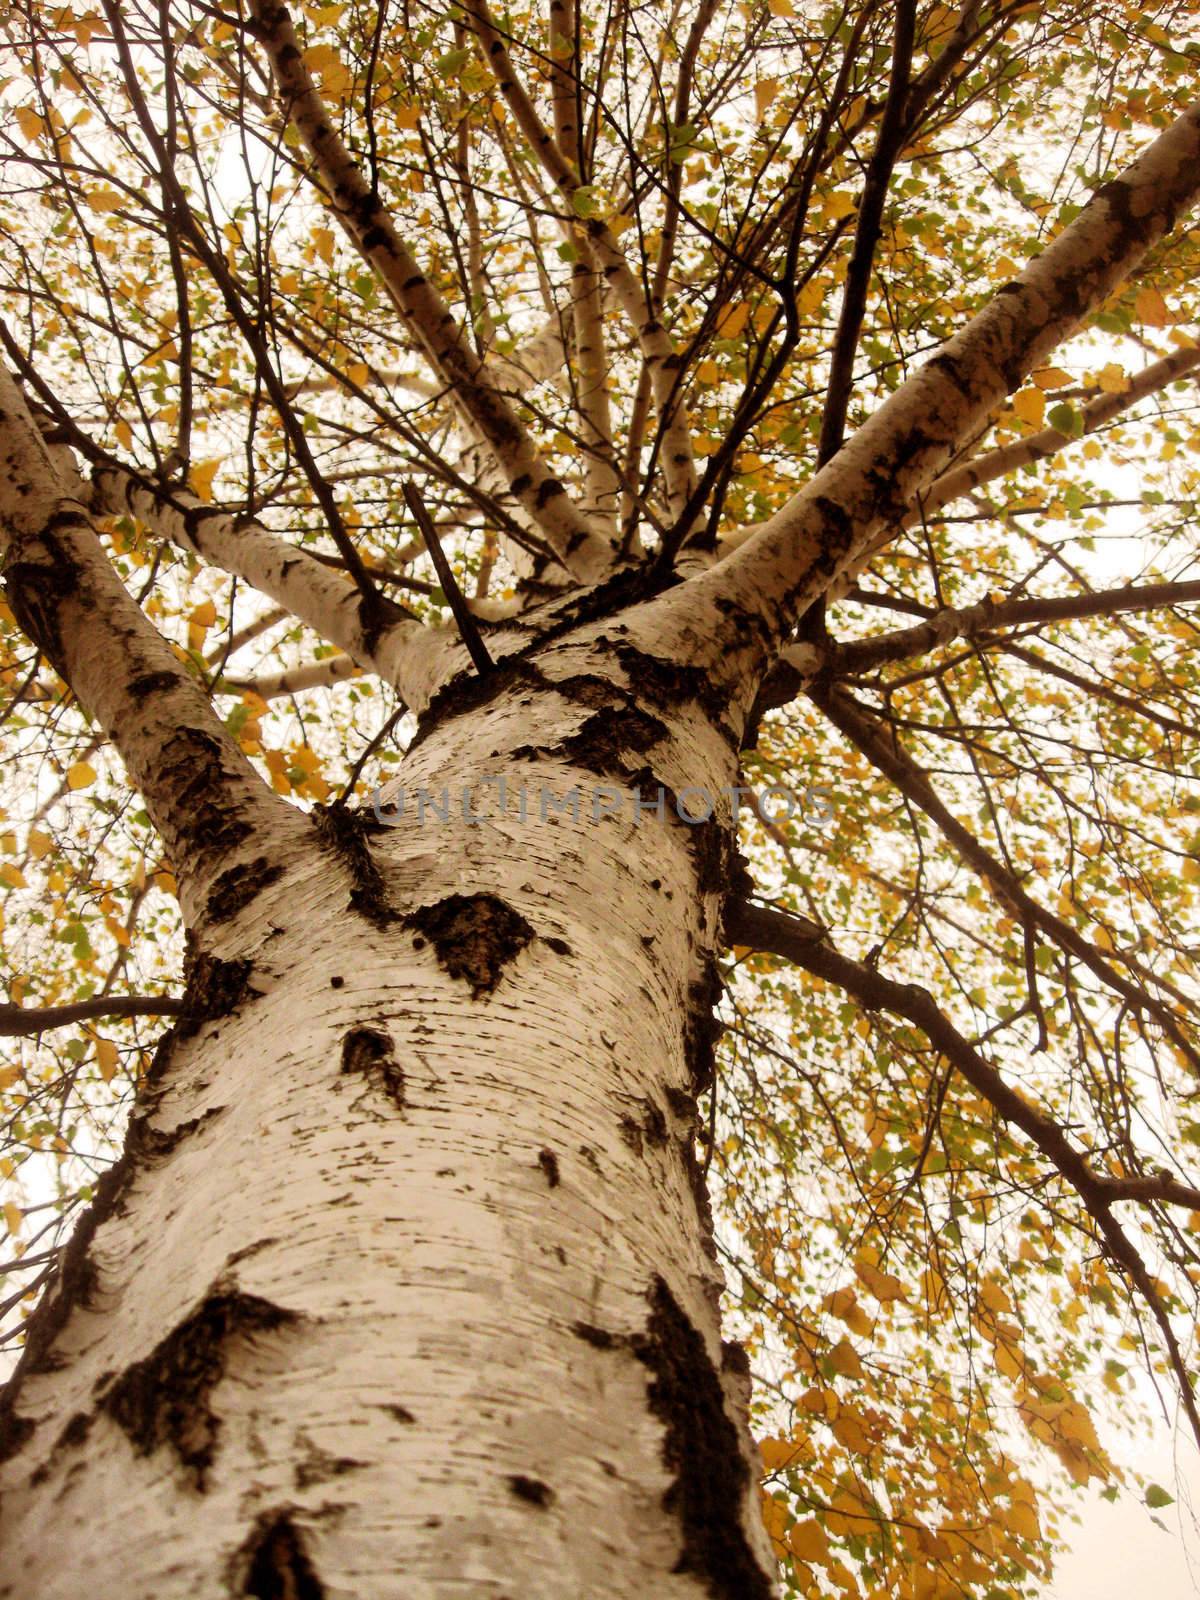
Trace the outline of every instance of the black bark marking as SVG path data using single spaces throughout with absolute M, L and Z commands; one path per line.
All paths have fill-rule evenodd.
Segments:
M 721 1348 L 722 1352 L 721 1369 L 743 1379 L 751 1378 L 751 1365 L 749 1356 L 743 1344 L 736 1340 L 722 1340 Z
M 604 708 L 588 718 L 580 729 L 561 743 L 562 754 L 572 763 L 601 776 L 629 777 L 628 768 L 623 758 L 632 753 L 642 754 L 668 737 L 668 729 L 660 719 L 635 708 Z
M 362 812 L 350 811 L 337 803 L 326 808 L 313 810 L 309 815 L 323 843 L 336 855 L 348 872 L 353 885 L 349 900 L 350 907 L 375 927 L 386 928 L 399 920 L 399 913 L 390 905 L 383 876 L 368 843 L 368 834 L 382 831 L 384 826 Z
M 711 1089 L 715 1075 L 715 1048 L 725 1028 L 714 1013 L 722 988 L 719 967 L 715 956 L 710 953 L 704 957 L 702 973 L 689 984 L 687 1011 L 685 1021 L 685 1054 L 693 1091 L 698 1095 Z
M 130 1124 L 129 1146 L 131 1155 L 141 1164 L 148 1165 L 165 1160 L 183 1140 L 223 1114 L 227 1108 L 222 1106 L 211 1108 L 166 1130 L 153 1128 L 145 1116 Z
M 598 1349 L 609 1350 L 629 1342 L 626 1338 L 594 1325 L 576 1321 L 570 1329 L 578 1338 Z
M 208 897 L 206 914 L 210 923 L 220 923 L 235 917 L 253 901 L 261 891 L 282 877 L 283 867 L 270 862 L 263 856 L 252 861 L 227 870 L 218 877 Z
M 176 674 L 166 671 L 156 671 L 143 674 L 132 680 L 128 686 L 129 697 L 139 703 L 154 693 L 167 691 L 177 686 L 179 679 Z
M 639 1155 L 643 1154 L 646 1146 L 661 1150 L 669 1144 L 669 1137 L 667 1119 L 662 1109 L 647 1098 L 641 1100 L 642 1116 L 640 1121 L 629 1115 L 622 1116 L 619 1122 L 620 1133 L 625 1142 Z
M 325 1600 L 326 1592 L 305 1549 L 299 1531 L 287 1510 L 260 1514 L 236 1561 L 246 1571 L 242 1594 L 255 1600 Z
M 554 1152 L 548 1149 L 542 1149 L 538 1156 L 538 1163 L 546 1177 L 549 1187 L 554 1188 L 560 1184 L 560 1172 L 558 1159 Z
M 234 1014 L 245 1001 L 261 997 L 261 992 L 249 983 L 254 964 L 247 958 L 224 961 L 198 950 L 190 938 L 184 963 L 184 1009 L 180 1018 L 168 1032 L 173 1039 L 186 1039 L 195 1035 L 205 1023 Z
M 341 1070 L 342 1074 L 359 1074 L 378 1084 L 386 1096 L 402 1111 L 405 1105 L 405 1077 L 394 1056 L 394 1043 L 388 1032 L 370 1027 L 359 1027 L 347 1032 L 342 1041 Z
M 211 1394 L 224 1375 L 230 1346 L 260 1331 L 270 1331 L 298 1320 L 297 1315 L 258 1297 L 227 1288 L 215 1288 L 195 1312 L 173 1329 L 146 1358 L 130 1365 L 101 1398 L 101 1405 L 128 1436 L 136 1455 L 147 1456 L 166 1443 L 173 1449 L 196 1490 L 203 1493 L 214 1456 L 221 1422 L 210 1405 Z
M 470 985 L 474 999 L 495 989 L 505 966 L 515 958 L 535 936 L 532 926 L 518 913 L 495 895 L 479 894 L 470 896 L 454 895 L 414 912 L 404 920 L 433 944 L 439 963 L 453 978 L 463 978 Z
M 562 938 L 552 937 L 543 937 L 542 942 L 555 953 L 565 957 L 573 954 L 570 945 Z
M 200 951 L 194 935 L 189 931 L 185 938 L 183 1011 L 177 1022 L 161 1036 L 142 1088 L 141 1098 L 131 1121 L 125 1153 L 135 1156 L 154 1151 L 136 1143 L 140 1125 L 152 1107 L 153 1093 L 168 1070 L 176 1045 L 196 1035 L 205 1023 L 234 1014 L 244 1002 L 262 997 L 249 981 L 254 966 L 247 957 L 226 962 Z M 204 1119 L 193 1119 L 194 1126 Z
M 409 614 L 404 608 L 391 600 L 377 589 L 372 589 L 361 598 L 358 608 L 358 616 L 367 652 L 373 653 L 384 633 Z
M 415 1425 L 416 1418 L 406 1407 L 395 1403 L 384 1403 L 381 1407 L 395 1420 L 406 1425 Z
M 668 1142 L 668 1131 L 666 1118 L 661 1108 L 650 1101 L 646 1099 L 643 1127 L 646 1142 L 654 1148 L 664 1148 Z
M 78 1411 L 69 1420 L 61 1431 L 53 1449 L 55 1455 L 65 1448 L 78 1448 L 85 1442 L 89 1435 L 96 1417 Z
M 724 896 L 730 890 L 732 861 L 735 845 L 732 829 L 714 818 L 689 824 L 691 846 L 696 873 L 698 890 L 701 896 L 713 894 Z
M 690 1128 L 694 1124 L 697 1113 L 695 1096 L 687 1090 L 671 1087 L 665 1091 L 669 1107 L 673 1116 L 678 1120 L 683 1122 Z
M 311 1438 L 301 1432 L 296 1435 L 296 1447 L 300 1454 L 294 1468 L 294 1480 L 298 1488 L 304 1489 L 362 1468 L 368 1464 L 353 1458 L 336 1456 L 318 1446 Z
M 663 1461 L 675 1478 L 664 1497 L 664 1507 L 680 1519 L 684 1545 L 673 1571 L 701 1576 L 713 1600 L 771 1600 L 771 1584 L 749 1545 L 741 1518 L 751 1472 L 741 1452 L 737 1430 L 725 1412 L 723 1385 L 702 1338 L 661 1278 L 656 1277 L 649 1296 L 651 1312 L 646 1332 L 629 1340 L 636 1357 L 652 1374 L 648 1394 L 650 1409 L 664 1424 Z
M 714 1240 L 714 1229 L 711 1205 L 704 1168 L 696 1154 L 695 1145 L 695 1136 L 693 1131 L 680 1140 L 680 1152 L 701 1225 L 701 1244 L 707 1256 L 715 1263 L 717 1256 Z
M 525 1475 L 515 1474 L 508 1476 L 509 1487 L 515 1495 L 533 1504 L 544 1508 L 550 1505 L 555 1497 L 551 1488 L 542 1481 Z
M 36 543 L 47 559 L 29 561 L 18 558 L 4 562 L 3 573 L 6 597 L 18 625 L 65 680 L 68 676 L 59 620 L 62 605 L 79 589 L 77 565 L 62 542 L 48 530 L 43 530 Z
M 614 655 L 640 696 L 656 707 L 669 710 L 689 701 L 701 706 L 714 726 L 726 740 L 737 747 L 737 736 L 725 721 L 730 696 L 705 669 L 658 658 L 640 650 L 626 641 L 615 644 Z
M 519 683 L 526 683 L 541 690 L 550 682 L 534 664 L 517 656 L 500 660 L 491 673 L 481 677 L 472 668 L 450 680 L 435 693 L 420 720 L 418 728 L 408 748 L 410 752 L 441 724 L 480 709 Z
M 660 572 L 652 564 L 623 567 L 599 585 L 572 595 L 555 610 L 553 619 L 540 626 L 528 645 L 498 662 L 495 671 L 484 680 L 468 669 L 438 689 L 421 717 L 409 751 L 443 723 L 476 710 L 506 692 L 515 682 L 524 681 L 540 690 L 547 689 L 570 693 L 565 684 L 596 685 L 604 696 L 597 703 L 608 704 L 615 698 L 627 698 L 627 692 L 595 675 L 581 674 L 556 684 L 528 657 L 584 624 L 609 615 L 676 586 L 681 581 L 676 574 Z

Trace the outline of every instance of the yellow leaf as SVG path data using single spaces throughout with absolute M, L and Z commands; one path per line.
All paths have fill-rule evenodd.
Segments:
M 828 1539 L 824 1529 L 814 1518 L 796 1524 L 790 1531 L 787 1537 L 787 1543 L 795 1557 L 810 1563 L 826 1564 L 830 1554 Z
M 97 774 L 94 768 L 86 760 L 73 764 L 67 773 L 67 781 L 69 789 L 73 791 L 86 788 L 95 782 Z
M 329 45 L 314 45 L 303 52 L 304 63 L 311 72 L 319 74 L 326 91 L 334 97 L 342 95 L 350 86 L 350 75 L 335 49 Z
M 979 1298 L 989 1310 L 999 1314 L 1011 1314 L 1013 1310 L 1012 1302 L 1003 1287 L 993 1279 L 987 1278 L 980 1283 Z
M 20 1078 L 21 1074 L 20 1068 L 16 1066 L 0 1066 L 0 1090 L 9 1087 Z
M 856 1261 L 855 1271 L 860 1280 L 872 1295 L 882 1303 L 904 1299 L 906 1291 L 902 1281 L 894 1275 L 883 1271 L 869 1262 Z
M 218 618 L 214 602 L 210 599 L 203 602 L 195 607 L 189 616 L 189 622 L 203 629 L 212 627 Z
M 1009 1345 L 1001 1340 L 996 1343 L 994 1352 L 996 1368 L 1001 1375 L 1011 1381 L 1015 1381 L 1021 1377 L 1024 1370 L 1024 1364 L 1016 1351 Z
M 826 1297 L 822 1304 L 823 1308 L 844 1322 L 851 1331 L 863 1336 L 869 1335 L 872 1328 L 872 1321 L 859 1304 L 854 1289 L 847 1287 L 835 1291 Z
M 779 1545 L 788 1522 L 788 1515 L 785 1505 L 772 1494 L 764 1494 L 762 1501 L 762 1515 L 764 1524 L 773 1541 Z
M 219 457 L 193 464 L 189 471 L 189 484 L 194 493 L 203 501 L 210 503 L 213 497 L 212 486 L 217 470 L 221 463 Z
M 1030 1540 L 1037 1540 L 1042 1536 L 1035 1508 L 1023 1501 L 1014 1501 L 1008 1511 L 1001 1519 L 1006 1528 L 1020 1537 Z
M 771 1473 L 785 1467 L 796 1460 L 798 1453 L 797 1446 L 790 1440 L 777 1437 L 771 1437 L 761 1440 L 759 1447 L 765 1472 Z
M 14 1236 L 19 1232 L 22 1221 L 22 1212 L 13 1202 L 5 1202 L 3 1209 L 4 1216 L 9 1234 Z
M 1045 398 L 1041 390 L 1035 387 L 1022 390 L 1012 397 L 1013 410 L 1021 420 L 1034 427 L 1041 426 L 1045 412 Z
M 120 419 L 115 425 L 115 432 L 118 442 L 127 449 L 132 445 L 132 431 L 127 421 Z
M 110 1040 L 104 1039 L 97 1039 L 95 1049 L 97 1065 L 101 1076 L 105 1083 L 110 1082 L 115 1074 L 118 1063 L 118 1050 L 116 1044 Z
M 857 202 L 853 194 L 846 191 L 835 191 L 823 197 L 822 208 L 824 213 L 836 220 L 851 214 L 857 209 Z
M 87 192 L 85 196 L 86 202 L 90 210 L 97 214 L 109 213 L 119 209 L 124 203 L 124 199 L 118 192 L 106 187 Z
M 1129 385 L 1129 381 L 1122 366 L 1116 363 L 1109 363 L 1101 371 L 1099 375 L 1099 385 L 1103 393 L 1118 394 L 1124 392 Z
M 705 360 L 698 364 L 696 375 L 698 381 L 707 384 L 715 384 L 719 379 L 719 369 L 717 363 L 712 360 Z
M 757 121 L 761 123 L 780 90 L 780 85 L 776 79 L 761 79 L 756 82 L 754 87 Z
M 349 382 L 359 388 L 365 387 L 370 379 L 370 370 L 368 365 L 364 363 L 350 363 L 346 369 L 346 375 Z
M 25 106 L 16 107 L 15 114 L 22 135 L 26 142 L 33 143 L 46 128 L 45 120 L 35 111 L 31 107 Z
M 41 860 L 53 851 L 54 846 L 52 838 L 47 834 L 33 827 L 29 832 L 27 842 L 29 851 L 36 859 Z
M 313 247 L 317 254 L 327 265 L 332 262 L 334 247 L 334 236 L 331 230 L 321 228 L 313 229 L 312 240 Z
M 1047 367 L 1036 370 L 1032 374 L 1033 382 L 1042 390 L 1055 390 L 1071 385 L 1071 376 L 1062 369 L 1055 367 Z
M 414 131 L 419 127 L 421 112 L 418 106 L 401 106 L 396 109 L 396 120 L 399 128 L 406 131 Z
M 723 338 L 734 338 L 744 329 L 749 317 L 750 308 L 748 303 L 744 301 L 736 305 L 724 307 L 717 316 L 717 334 Z
M 806 1391 L 801 1397 L 799 1403 L 802 1409 L 814 1416 L 831 1421 L 838 1415 L 841 1406 L 833 1389 L 821 1389 L 813 1387 Z
M 1171 319 L 1169 309 L 1161 292 L 1155 288 L 1148 286 L 1139 290 L 1135 300 L 1136 315 L 1143 324 L 1160 328 L 1168 325 Z
M 841 1376 L 860 1379 L 864 1376 L 864 1370 L 860 1359 L 854 1348 L 847 1339 L 843 1338 L 830 1352 L 827 1359 L 834 1372 Z
M 23 873 L 17 866 L 6 861 L 0 868 L 0 883 L 12 888 L 24 888 L 28 886 Z
M 770 14 L 777 17 L 788 18 L 796 16 L 792 0 L 768 0 L 768 10 Z
M 851 1410 L 844 1410 L 831 1424 L 832 1433 L 844 1447 L 860 1454 L 869 1454 L 872 1447 L 872 1441 L 860 1417 Z
M 614 237 L 618 237 L 630 228 L 635 225 L 635 218 L 623 213 L 615 213 L 607 219 L 606 226 L 608 233 Z

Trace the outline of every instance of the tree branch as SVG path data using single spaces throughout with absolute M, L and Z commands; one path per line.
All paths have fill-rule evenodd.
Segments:
M 1158 987 L 1183 1004 L 1187 1002 L 1166 980 L 1142 967 L 1128 953 L 1118 958 L 1150 988 L 1141 987 L 1115 970 L 1094 946 L 1066 922 L 1032 899 L 1013 875 L 951 814 L 925 775 L 897 745 L 888 743 L 879 727 L 865 715 L 863 709 L 842 690 L 815 686 L 808 691 L 813 701 L 848 740 L 914 804 L 927 814 L 964 861 L 987 882 L 1001 903 L 1010 908 L 1026 927 L 1038 928 L 1092 971 L 1101 981 L 1127 1001 L 1135 1013 L 1146 1012 L 1153 1016 L 1196 1069 L 1200 1071 L 1200 1050 L 1190 1041 L 1172 1010 L 1151 991 Z
M 741 547 L 660 600 L 694 612 L 709 604 L 742 613 L 747 646 L 757 655 L 781 644 L 804 611 L 869 547 L 879 529 L 899 521 L 957 448 L 1023 380 L 1133 268 L 1200 193 L 1200 106 L 1190 109 L 1156 139 L 1124 174 L 1101 187 L 1066 228 L 931 360 L 888 397 L 833 458 Z M 726 653 L 726 671 L 745 684 L 746 649 Z
M 969 639 L 1011 628 L 1035 624 L 1164 609 L 1200 601 L 1200 580 L 1121 587 L 1076 595 L 994 601 L 989 598 L 963 609 L 945 608 L 924 623 L 870 639 L 840 642 L 830 647 L 822 664 L 830 667 L 836 676 L 857 675 L 892 661 L 909 660 L 957 639 Z
M 680 514 L 687 505 L 695 486 L 695 469 L 688 416 L 678 393 L 679 353 L 606 223 L 598 217 L 588 217 L 582 224 L 597 268 L 611 287 L 637 338 L 650 378 L 662 432 L 662 459 L 668 506 L 673 516 Z M 543 123 L 516 73 L 505 40 L 482 0 L 466 0 L 465 10 L 492 71 L 522 133 L 574 216 L 581 179 Z
M 9 371 L 0 367 L 0 530 L 7 598 L 18 623 L 109 736 L 122 757 L 171 858 L 189 924 L 200 918 L 215 880 L 248 850 L 260 856 L 266 839 L 280 846 L 301 823 L 294 812 L 269 791 L 217 720 L 205 696 L 133 600 L 107 560 L 80 496 L 86 492 L 65 450 L 53 457 Z
M 179 1016 L 184 1014 L 184 1001 L 180 998 L 166 996 L 155 998 L 107 996 L 99 996 L 86 1000 L 48 1007 L 25 1007 L 9 1004 L 0 1005 L 0 1037 L 16 1037 L 33 1036 L 56 1028 L 107 1017 L 159 1016 Z
M 1170 1176 L 1115 1179 L 1095 1174 L 1086 1156 L 1073 1145 L 1058 1122 L 1036 1108 L 1004 1079 L 955 1027 L 924 988 L 895 981 L 838 953 L 824 938 L 824 932 L 800 917 L 733 899 L 725 910 L 727 940 L 775 954 L 846 991 L 867 1011 L 886 1010 L 911 1022 L 1005 1121 L 1018 1128 L 1074 1189 L 1102 1235 L 1112 1260 L 1124 1270 L 1148 1304 L 1163 1337 L 1193 1431 L 1200 1444 L 1200 1416 L 1187 1367 L 1162 1300 L 1140 1256 L 1111 1212 L 1117 1201 L 1164 1201 L 1197 1209 L 1200 1192 Z
M 472 349 L 439 293 L 422 271 L 378 195 L 365 180 L 337 132 L 303 61 L 287 7 L 273 0 L 254 0 L 252 30 L 269 56 L 286 112 L 313 158 L 340 225 L 379 278 L 433 368 L 502 464 L 512 493 L 543 532 L 559 560 L 582 582 L 602 577 L 610 562 L 609 548 L 595 536 L 557 478 L 552 475 L 513 408 L 493 380 L 485 362 Z

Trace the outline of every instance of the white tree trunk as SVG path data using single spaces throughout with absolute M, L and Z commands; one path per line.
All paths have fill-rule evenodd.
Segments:
M 720 1342 L 710 1222 L 694 1151 L 695 1094 L 707 1075 L 719 894 L 733 860 L 727 825 L 684 825 L 673 810 L 603 816 L 614 788 L 733 783 L 736 741 L 668 670 L 595 626 L 586 634 L 445 692 L 403 768 L 407 816 L 388 828 L 322 818 L 309 843 L 262 841 L 265 866 L 222 886 L 196 927 L 189 992 L 197 1017 L 170 1035 L 142 1092 L 126 1157 L 105 1188 L 38 1320 L 5 1417 L 0 1596 L 141 1600 L 246 1595 L 357 1600 L 700 1596 L 752 1600 L 774 1592 L 747 1431 L 745 1356 Z M 563 801 L 579 785 L 578 817 L 540 797 Z M 416 787 L 432 793 L 417 820 Z

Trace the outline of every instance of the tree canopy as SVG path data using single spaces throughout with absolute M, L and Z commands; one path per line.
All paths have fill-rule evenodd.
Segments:
M 1108 250 L 1087 209 L 1192 103 L 1200 23 L 1192 4 L 683 0 L 667 5 L 333 3 L 23 4 L 2 14 L 0 354 L 53 450 L 67 450 L 110 562 L 255 767 L 301 808 L 369 799 L 413 734 L 397 665 L 412 618 L 488 650 L 562 590 L 622 570 L 687 581 L 771 535 L 819 469 L 854 456 L 861 425 L 1060 240 L 1057 286 Z M 1197 967 L 1200 951 L 1198 239 L 1186 216 L 1124 266 L 1057 347 L 1010 373 L 985 337 L 953 358 L 1000 369 L 997 390 L 920 493 L 862 470 L 877 532 L 802 616 L 760 692 L 742 756 L 744 881 L 728 917 L 722 1040 L 703 1149 L 734 1326 L 752 1352 L 767 1524 L 792 1593 L 1009 1600 L 1035 1594 L 1064 1535 L 1064 1484 L 1122 1486 L 1116 1419 L 1144 1414 L 1145 1375 L 1200 1439 L 1192 1388 L 1200 1265 Z M 118 1139 L 163 1016 L 177 1009 L 183 943 L 173 864 L 117 757 L 18 614 L 0 609 L 4 719 L 3 1028 L 15 1039 L 0 1065 L 0 1174 L 7 1187 L 0 1332 L 12 1344 Z

